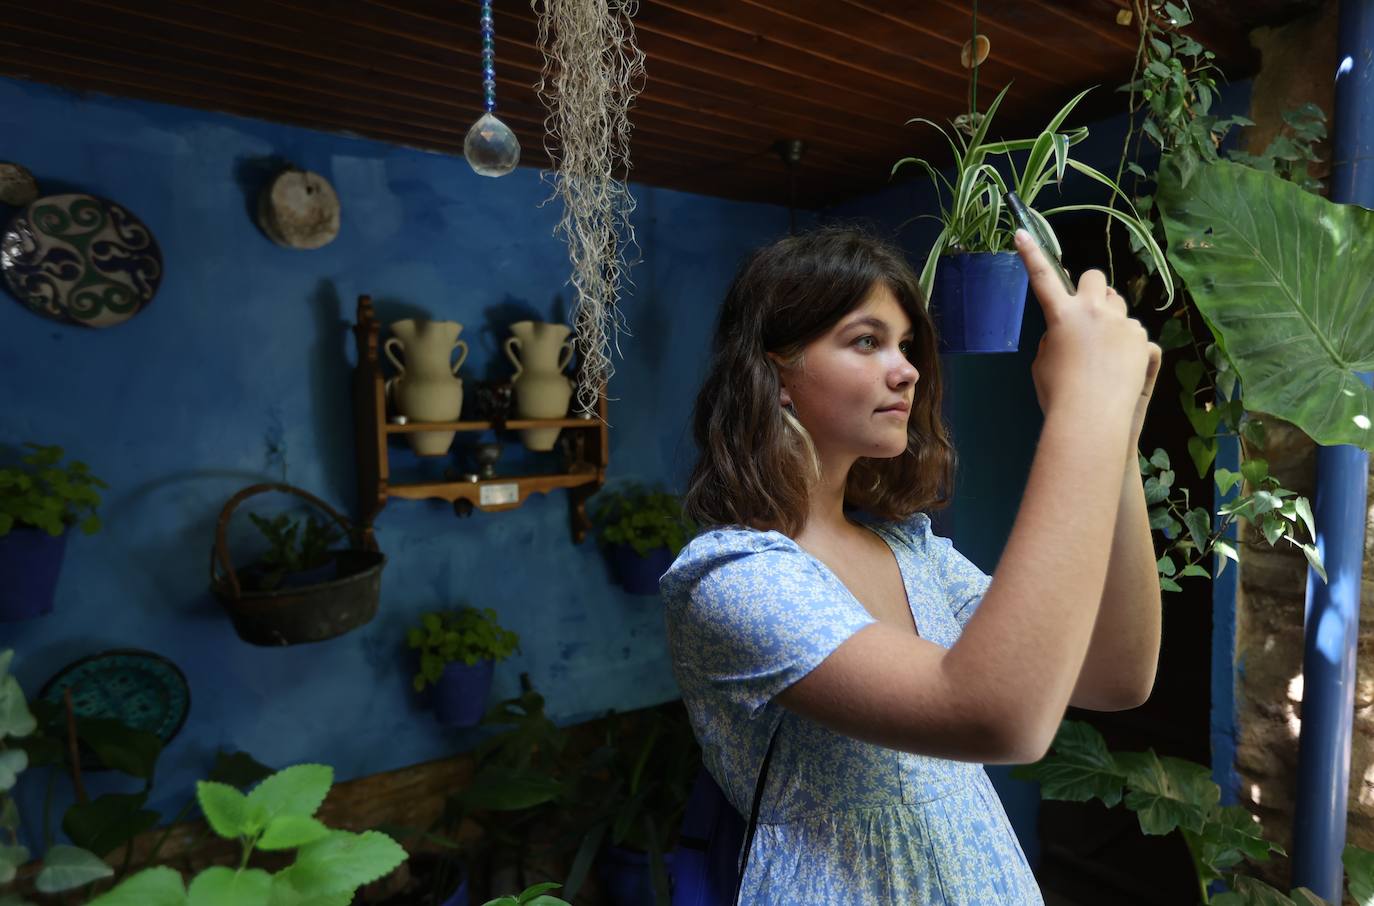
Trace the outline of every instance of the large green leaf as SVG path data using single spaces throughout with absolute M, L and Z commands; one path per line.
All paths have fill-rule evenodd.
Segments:
M 267 819 L 288 814 L 306 817 L 313 816 L 325 799 L 331 787 L 333 779 L 333 767 L 320 764 L 301 764 L 288 767 L 266 778 L 248 794 L 249 810 L 262 809 Z
M 1172 757 L 1159 758 L 1152 750 L 1146 752 L 1118 753 L 1114 756 L 1118 764 L 1126 770 L 1128 791 L 1125 800 L 1127 807 L 1136 812 L 1142 832 L 1149 835 L 1166 835 L 1179 826 L 1200 834 L 1207 817 L 1218 803 L 1220 788 L 1211 780 L 1208 768 L 1195 763 Z
M 1157 198 L 1168 238 L 1168 256 L 1187 285 L 1200 311 L 1238 372 L 1246 407 L 1293 422 L 1321 445 L 1352 444 L 1374 451 L 1374 394 L 1356 375 L 1374 369 L 1374 242 L 1374 211 L 1351 205 L 1337 205 L 1274 176 L 1222 160 L 1200 168 L 1184 190 L 1176 167 L 1167 161 L 1161 168 Z
M 294 889 L 303 895 L 318 896 L 352 891 L 387 875 L 407 858 L 406 850 L 389 837 L 373 830 L 358 834 L 334 830 L 328 837 L 300 848 L 295 864 L 283 872 Z
M 1349 892 L 1361 906 L 1374 906 L 1374 853 L 1353 845 L 1347 845 L 1343 853 L 1342 860 L 1347 873 Z
M 183 906 L 186 902 L 186 892 L 181 875 L 172 868 L 163 866 L 147 869 L 129 877 L 115 887 L 91 901 L 87 906 Z
M 35 886 L 38 891 L 49 894 L 70 890 L 113 875 L 113 869 L 95 854 L 79 847 L 58 844 L 49 848 L 44 856 L 43 865 L 35 881 Z
M 157 812 L 142 808 L 147 799 L 147 793 L 131 794 L 107 794 L 87 803 L 78 803 L 70 806 L 63 818 L 62 828 L 74 844 L 102 856 L 131 840 L 135 836 L 155 826 L 160 816 Z
M 1042 798 L 1053 800 L 1086 801 L 1094 798 L 1101 799 L 1108 807 L 1121 801 L 1124 772 L 1113 758 L 1100 734 L 1086 722 L 1064 720 L 1053 743 L 1052 752 L 1036 764 L 1015 768 L 1014 777 L 1040 782 Z
M 187 891 L 187 906 L 268 906 L 269 898 L 272 887 L 272 876 L 262 869 L 252 868 L 237 870 L 222 866 L 214 866 L 204 870 L 192 880 Z

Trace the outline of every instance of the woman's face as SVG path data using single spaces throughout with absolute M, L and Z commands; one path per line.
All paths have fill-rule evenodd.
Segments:
M 913 336 L 911 320 L 887 284 L 876 284 L 858 307 L 847 314 L 825 334 L 803 347 L 801 362 L 780 368 L 783 386 L 781 403 L 791 402 L 802 425 L 809 431 L 824 464 L 848 466 L 857 457 L 889 458 L 901 455 L 907 448 L 907 427 L 919 372 L 907 357 Z

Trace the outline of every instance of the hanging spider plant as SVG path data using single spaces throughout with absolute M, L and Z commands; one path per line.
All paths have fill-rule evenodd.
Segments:
M 987 134 L 996 112 L 1009 87 L 1004 87 L 984 114 L 970 117 L 971 134 L 966 137 L 957 128 L 951 133 L 929 119 L 915 117 L 907 122 L 931 125 L 945 138 L 954 154 L 954 179 L 948 178 L 924 159 L 907 156 L 893 165 L 892 174 L 908 163 L 922 166 L 930 176 L 940 197 L 942 226 L 919 277 L 922 291 L 929 300 L 940 256 L 949 254 L 1012 251 L 1016 226 L 1003 202 L 1004 193 L 1012 189 L 1026 204 L 1054 246 L 1055 255 L 1063 256 L 1059 243 L 1046 217 L 1069 211 L 1095 211 L 1117 219 L 1146 250 L 1164 278 L 1171 303 L 1173 291 L 1165 255 L 1127 197 L 1112 179 L 1094 168 L 1070 157 L 1069 149 L 1089 136 L 1087 127 L 1061 130 L 1064 121 L 1090 89 L 1085 89 L 1064 105 L 1035 139 L 987 141 Z M 1125 204 L 1126 212 L 1097 204 L 1064 205 L 1039 212 L 1032 207 L 1036 195 L 1052 181 L 1060 185 L 1068 169 L 1073 169 L 1108 187 Z M 1013 181 L 1009 184 L 990 160 L 997 155 L 1007 155 Z M 1011 154 L 1024 151 L 1029 152 L 1021 171 L 1016 171 Z

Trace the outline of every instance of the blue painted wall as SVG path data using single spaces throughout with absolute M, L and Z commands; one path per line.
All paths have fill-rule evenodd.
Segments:
M 112 198 L 150 225 L 163 251 L 167 276 L 151 305 L 134 319 L 103 331 L 68 326 L 33 315 L 7 297 L 0 305 L 0 443 L 59 443 L 109 483 L 100 534 L 72 538 L 53 615 L 23 624 L 0 624 L 0 645 L 18 648 L 16 673 L 31 696 L 62 665 L 96 651 L 125 645 L 150 649 L 176 660 L 189 678 L 193 702 L 189 723 L 162 757 L 152 807 L 174 813 L 220 747 L 240 748 L 273 765 L 323 759 L 345 779 L 448 755 L 471 746 L 473 736 L 440 730 L 412 694 L 404 632 L 421 612 L 463 601 L 494 608 L 522 638 L 522 653 L 498 666 L 494 696 L 513 696 L 525 671 L 560 723 L 675 699 L 657 599 L 627 595 L 610 582 L 593 542 L 571 544 L 565 492 L 534 496 L 519 510 L 458 520 L 443 502 L 391 501 L 378 520 L 379 543 L 388 556 L 379 614 L 370 624 L 334 641 L 280 650 L 241 643 L 207 589 L 208 554 L 219 509 L 236 490 L 259 481 L 287 479 L 352 513 L 355 495 L 350 382 L 356 297 L 372 293 L 384 322 L 415 312 L 463 322 L 471 352 L 462 374 L 477 379 L 511 372 L 499 348 L 507 324 L 523 317 L 563 320 L 570 310 L 566 249 L 552 234 L 558 205 L 539 208 L 548 191 L 529 167 L 495 180 L 476 176 L 461 159 L 245 119 L 0 80 L 0 157 L 27 165 L 45 193 L 82 191 Z M 725 201 L 635 186 L 641 258 L 624 311 L 634 335 L 623 343 L 610 408 L 612 477 L 671 483 L 690 466 L 692 447 L 685 423 L 704 364 L 716 307 L 743 253 L 787 230 L 786 208 Z M 342 229 L 335 242 L 315 252 L 279 249 L 252 222 L 256 188 L 277 157 L 326 176 L 342 198 Z M 255 530 L 240 513 L 233 538 L 243 560 L 255 553 Z M 24 803 L 33 830 L 42 783 L 29 781 Z M 256 497 L 266 510 L 286 500 Z M 69 784 L 59 782 L 58 817 Z

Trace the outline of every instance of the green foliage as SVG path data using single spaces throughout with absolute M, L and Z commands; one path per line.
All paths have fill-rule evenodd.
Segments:
M 277 588 L 288 574 L 311 569 L 327 564 L 331 557 L 330 546 L 344 537 L 333 525 L 311 516 L 305 521 L 302 532 L 302 521 L 287 514 L 279 514 L 271 519 L 255 514 L 248 515 L 271 546 L 259 561 L 261 572 L 257 580 L 258 587 L 263 590 Z
M 409 629 L 407 639 L 408 646 L 420 652 L 420 667 L 413 679 L 413 686 L 417 692 L 438 681 L 446 665 L 453 662 L 461 662 L 471 667 L 483 660 L 503 660 L 519 649 L 519 635 L 499 625 L 496 612 L 489 608 L 480 609 L 464 606 L 455 610 L 425 613 L 421 619 L 421 626 Z
M 547 891 L 559 888 L 557 883 L 541 883 L 529 887 L 518 895 L 510 895 L 487 901 L 483 906 L 571 906 L 566 901 L 547 894 Z
M 313 817 L 332 786 L 333 771 L 326 765 L 292 766 L 266 777 L 246 795 L 226 783 L 205 780 L 197 784 L 197 798 L 211 828 L 221 837 L 240 840 L 244 852 L 238 868 L 215 866 L 202 871 L 184 888 L 181 876 L 168 868 L 153 868 L 137 873 L 92 901 L 88 906 L 284 906 L 348 906 L 357 888 L 387 875 L 406 858 L 405 851 L 391 838 L 374 830 L 358 834 L 328 828 Z M 296 849 L 295 862 L 274 874 L 248 865 L 254 850 Z
M 647 489 L 638 484 L 630 483 L 617 490 L 603 489 L 595 497 L 593 519 L 603 545 L 621 544 L 631 546 L 640 557 L 646 557 L 653 549 L 666 548 L 676 556 L 696 530 L 695 524 L 684 515 L 679 497 L 657 489 Z
M 1051 181 L 1060 186 L 1068 169 L 1072 169 L 1106 186 L 1129 209 L 1132 205 L 1113 180 L 1092 167 L 1070 158 L 1069 149 L 1089 136 L 1086 126 L 1061 131 L 1064 121 L 1088 91 L 1081 92 L 1064 105 L 1034 139 L 988 141 L 990 125 L 1010 86 L 1001 91 L 985 113 L 976 117 L 972 134 L 967 138 L 956 128 L 951 134 L 929 119 L 915 118 L 907 122 L 932 126 L 947 140 L 954 157 L 954 180 L 949 180 L 925 159 L 909 157 L 894 163 L 892 175 L 906 164 L 917 164 L 927 172 L 941 197 L 941 228 L 920 275 L 920 288 L 929 300 L 940 255 L 967 252 L 998 252 L 1012 249 L 1016 224 L 1009 210 L 1004 208 L 1003 197 L 1009 189 L 1016 192 L 1053 244 L 1055 255 L 1062 255 L 1057 239 L 1045 218 L 1061 212 L 1093 210 L 1121 223 L 1153 256 L 1156 268 L 1168 272 L 1164 257 L 1149 230 L 1132 208 L 1128 214 L 1103 205 L 1066 205 L 1039 212 L 1031 207 L 1036 197 Z M 1028 152 L 1021 171 L 1012 170 L 1012 182 L 1008 182 L 990 160 L 998 155 L 1006 155 L 1010 164 L 1015 152 Z M 947 208 L 943 202 L 946 195 L 951 199 Z
M 1131 114 L 1145 113 L 1140 130 L 1128 134 L 1117 176 L 1133 173 L 1135 210 L 1148 217 L 1153 237 L 1166 244 L 1175 274 L 1160 274 L 1151 251 L 1132 233 L 1131 244 L 1144 272 L 1129 282 L 1132 302 L 1141 303 L 1153 286 L 1182 301 L 1161 332 L 1159 343 L 1166 353 L 1179 352 L 1174 368 L 1182 386 L 1179 402 L 1195 433 L 1186 443 L 1188 456 L 1201 477 L 1211 469 L 1222 437 L 1237 437 L 1245 465 L 1258 458 L 1252 448 L 1265 445 L 1266 427 L 1252 408 L 1296 424 L 1315 436 L 1368 445 L 1371 391 L 1342 377 L 1367 359 L 1368 339 L 1355 355 L 1322 324 L 1374 324 L 1366 305 L 1347 297 L 1341 286 L 1366 284 L 1369 268 L 1342 247 L 1344 231 L 1367 228 L 1356 220 L 1368 212 L 1345 210 L 1303 193 L 1321 188 L 1308 172 L 1325 129 L 1323 113 L 1310 103 L 1284 115 L 1285 127 L 1259 156 L 1231 150 L 1229 164 L 1218 150 L 1233 128 L 1255 125 L 1243 116 L 1220 117 L 1212 112 L 1219 77 L 1214 54 L 1183 32 L 1193 22 L 1188 4 L 1149 1 L 1143 9 L 1135 70 L 1128 85 Z M 1215 555 L 1218 574 L 1239 555 L 1226 534 L 1238 517 L 1251 521 L 1271 546 L 1284 540 L 1300 548 L 1323 581 L 1326 575 L 1314 544 L 1299 541 L 1299 519 L 1311 535 L 1309 502 L 1268 476 L 1247 482 L 1244 494 L 1220 509 L 1216 528 L 1210 510 L 1190 505 L 1186 492 L 1159 494 L 1160 476 L 1142 469 L 1151 506 L 1151 526 L 1168 540 L 1157 565 L 1163 590 L 1179 591 L 1182 576 L 1207 576 L 1206 562 Z M 1163 163 L 1155 174 L 1138 164 L 1145 139 L 1159 149 Z M 1216 479 L 1223 495 L 1239 480 L 1237 474 L 1219 469 Z M 1196 344 L 1193 326 L 1200 320 L 1215 342 Z M 1337 402 L 1330 417 L 1314 407 Z M 1333 231 L 1322 225 L 1334 215 Z
M 1048 754 L 1038 763 L 1013 769 L 1014 778 L 1039 782 L 1044 799 L 1081 802 L 1097 799 L 1109 807 L 1121 804 L 1136 813 L 1142 833 L 1149 835 L 1181 834 L 1189 850 L 1197 876 L 1200 903 L 1222 906 L 1314 906 L 1324 901 L 1301 887 L 1288 895 L 1233 870 L 1245 860 L 1262 863 L 1273 854 L 1286 855 L 1281 847 L 1265 839 L 1257 819 L 1240 805 L 1220 806 L 1220 789 L 1211 779 L 1208 767 L 1181 759 L 1156 755 L 1155 751 L 1110 753 L 1101 735 L 1087 723 L 1064 720 Z M 1374 854 L 1352 846 L 1344 852 L 1351 894 L 1363 905 L 1374 899 Z M 1208 891 L 1213 881 L 1224 881 L 1232 890 L 1212 898 Z
M 1374 212 L 1352 205 L 1337 205 L 1268 173 L 1220 160 L 1198 170 L 1186 189 L 1174 160 L 1160 170 L 1157 200 L 1168 237 L 1169 257 L 1240 380 L 1246 406 L 1290 420 L 1321 445 L 1351 444 L 1374 450 L 1374 391 L 1365 386 L 1358 375 L 1374 368 L 1374 310 L 1366 294 L 1367 275 L 1374 273 L 1374 252 L 1365 238 L 1374 230 Z
M 4 765 L 5 783 L 0 784 L 0 833 L 7 842 L 0 845 L 0 903 L 8 898 L 2 889 L 13 880 L 19 867 L 29 860 L 29 850 L 18 844 L 17 836 L 20 818 L 17 806 L 9 792 L 32 761 L 27 750 L 13 747 L 17 740 L 26 740 L 39 728 L 39 722 L 30 710 L 23 690 L 9 671 L 14 652 L 9 648 L 0 653 L 0 762 Z M 96 855 L 75 846 L 49 847 L 36 881 L 39 892 L 56 893 L 75 888 L 113 874 L 113 870 Z
M 77 523 L 86 534 L 96 532 L 102 525 L 96 513 L 101 501 L 98 490 L 108 487 L 105 482 L 91 474 L 87 465 L 80 461 L 61 462 L 65 451 L 60 447 L 25 443 L 31 452 L 21 458 L 21 465 L 0 468 L 0 537 L 7 535 L 15 525 L 34 527 L 56 537 Z

